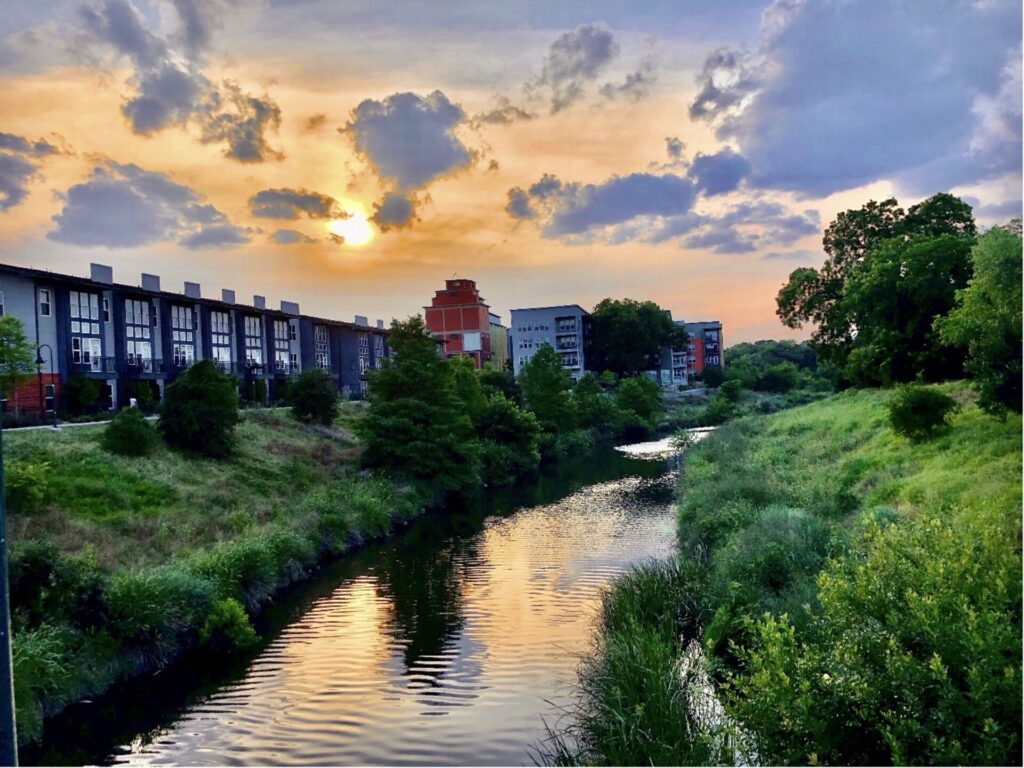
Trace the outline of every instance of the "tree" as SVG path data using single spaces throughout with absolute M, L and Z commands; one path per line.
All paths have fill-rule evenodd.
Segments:
M 69 376 L 62 388 L 61 397 L 61 410 L 69 416 L 77 416 L 97 410 L 97 403 L 100 397 L 100 386 L 98 382 L 78 373 Z
M 363 459 L 365 465 L 384 469 L 429 489 L 436 495 L 469 487 L 479 482 L 479 448 L 471 421 L 455 392 L 450 367 L 439 355 L 436 342 L 427 332 L 422 318 L 414 316 L 405 321 L 392 322 L 389 344 L 394 356 L 384 360 L 383 367 L 368 374 L 368 409 L 355 428 L 365 444 Z
M 149 455 L 155 449 L 160 437 L 138 407 L 123 408 L 108 424 L 101 439 L 103 447 L 110 452 L 123 456 L 138 457 Z
M 331 425 L 338 414 L 338 390 L 330 376 L 324 371 L 318 368 L 304 370 L 289 387 L 289 398 L 291 402 L 293 416 L 299 421 L 324 425 Z
M 525 407 L 535 415 L 543 431 L 552 434 L 572 429 L 574 425 L 574 417 L 571 400 L 569 395 L 571 379 L 568 373 L 562 366 L 561 357 L 546 343 L 522 366 L 519 379 Z
M 973 378 L 980 395 L 979 404 L 989 412 L 1002 413 L 1008 409 L 1020 414 L 1022 406 L 1021 380 L 1022 376 L 1022 243 L 1018 221 L 1018 232 L 1009 227 L 995 227 L 980 238 L 972 251 L 974 274 L 966 288 L 957 293 L 956 306 L 948 316 L 937 320 L 936 326 L 944 343 L 967 348 L 966 370 Z
M 574 386 L 572 396 L 574 408 L 579 426 L 585 429 L 595 429 L 602 433 L 609 433 L 614 429 L 620 417 L 618 409 L 611 397 L 606 394 L 597 378 L 592 373 L 587 372 L 580 377 Z
M 5 396 L 11 398 L 13 402 L 15 416 L 18 416 L 18 387 L 30 379 L 34 372 L 35 350 L 26 338 L 22 323 L 19 319 L 11 315 L 2 315 L 0 319 L 0 385 Z
M 711 388 L 716 388 L 720 386 L 725 379 L 725 375 L 721 366 L 713 365 L 706 365 L 701 374 L 702 380 L 706 387 Z
M 620 382 L 616 390 L 615 397 L 617 406 L 624 411 L 630 411 L 640 418 L 648 426 L 653 426 L 653 421 L 661 411 L 662 403 L 662 396 L 661 389 L 658 383 L 646 377 L 641 376 L 627 379 Z
M 480 378 L 471 359 L 466 357 L 453 357 L 447 361 L 455 395 L 461 403 L 464 411 L 474 423 L 487 406 L 487 399 L 483 390 Z
M 956 345 L 944 344 L 933 327 L 936 318 L 944 316 L 953 308 L 957 289 L 965 287 L 970 276 L 970 241 L 961 237 L 946 235 L 937 238 L 920 236 L 909 239 L 894 238 L 883 242 L 849 276 L 841 304 L 843 312 L 856 330 L 850 343 L 844 369 L 845 376 L 855 384 L 869 386 L 912 381 L 919 377 L 929 381 L 938 381 L 962 374 L 964 350 Z
M 501 394 L 511 401 L 520 404 L 521 400 L 521 393 L 515 377 L 510 369 L 500 369 L 495 367 L 488 361 L 479 372 L 479 378 L 485 397 L 491 397 L 496 394 Z
M 540 462 L 539 444 L 540 427 L 534 415 L 521 409 L 501 394 L 496 394 L 487 401 L 476 422 L 477 434 L 480 440 L 483 476 L 491 483 L 504 484 L 512 482 L 520 476 L 536 470 Z
M 168 444 L 179 449 L 216 458 L 224 458 L 232 453 L 234 446 L 234 430 L 240 419 L 238 410 L 237 381 L 217 368 L 211 360 L 203 360 L 193 364 L 167 387 L 164 400 L 161 406 L 158 426 Z
M 661 350 L 666 347 L 684 347 L 688 340 L 685 328 L 673 322 L 669 314 L 652 301 L 639 302 L 631 299 L 615 300 L 607 298 L 597 304 L 591 315 L 593 336 L 592 351 L 600 367 L 612 371 L 620 376 L 633 375 L 654 367 Z
M 892 198 L 879 203 L 871 200 L 861 208 L 841 212 L 824 232 L 823 245 L 827 258 L 821 268 L 802 267 L 794 270 L 776 297 L 777 315 L 788 328 L 801 328 L 807 323 L 815 325 L 812 340 L 820 357 L 834 368 L 842 370 L 858 329 L 843 301 L 849 278 L 880 244 L 892 238 L 935 237 L 947 236 L 972 240 L 976 232 L 970 206 L 952 195 L 941 192 L 904 212 Z

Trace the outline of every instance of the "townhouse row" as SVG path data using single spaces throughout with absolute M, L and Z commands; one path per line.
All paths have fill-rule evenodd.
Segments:
M 162 398 L 165 387 L 196 360 L 207 359 L 238 378 L 243 394 L 275 400 L 283 393 L 288 380 L 311 367 L 327 371 L 343 396 L 358 398 L 366 391 L 366 372 L 388 357 L 387 333 L 381 320 L 372 327 L 362 315 L 349 322 L 302 315 L 297 303 L 282 300 L 278 309 L 268 308 L 264 296 L 254 296 L 251 306 L 237 301 L 233 290 L 223 289 L 220 300 L 202 297 L 199 283 L 185 282 L 182 294 L 162 290 L 159 276 L 144 273 L 138 286 L 115 283 L 111 267 L 92 263 L 89 279 L 10 265 L 0 265 L 0 315 L 9 314 L 21 320 L 26 336 L 36 351 L 37 376 L 20 386 L 16 393 L 4 393 L 4 408 L 9 411 L 14 397 L 22 414 L 59 409 L 62 389 L 71 376 L 79 375 L 99 382 L 101 394 L 97 407 L 117 409 L 148 388 L 154 398 Z

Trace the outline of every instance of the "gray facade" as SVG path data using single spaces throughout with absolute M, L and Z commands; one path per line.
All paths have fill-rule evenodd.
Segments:
M 562 358 L 563 367 L 577 380 L 589 367 L 589 313 L 577 304 L 547 307 L 516 309 L 511 310 L 509 335 L 514 374 L 519 375 L 523 364 L 531 358 L 545 344 L 550 345 Z

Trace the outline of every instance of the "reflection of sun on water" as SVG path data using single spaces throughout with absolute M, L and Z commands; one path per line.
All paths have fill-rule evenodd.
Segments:
M 327 223 L 328 232 L 343 238 L 346 245 L 353 246 L 361 246 L 371 241 L 374 236 L 374 230 L 364 212 L 356 208 L 349 208 L 352 214 L 349 218 L 332 220 Z

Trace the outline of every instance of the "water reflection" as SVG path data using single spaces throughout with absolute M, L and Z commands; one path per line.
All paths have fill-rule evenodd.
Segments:
M 558 706 L 568 703 L 579 653 L 587 646 L 601 588 L 614 575 L 640 559 L 669 553 L 675 531 L 670 510 L 673 475 L 663 464 L 609 452 L 517 489 L 417 522 L 402 536 L 347 559 L 266 612 L 263 621 L 272 640 L 234 669 L 210 669 L 199 659 L 174 670 L 172 684 L 124 686 L 96 707 L 77 707 L 48 730 L 48 746 L 26 757 L 35 762 L 126 762 L 136 764 L 511 764 L 530 763 L 527 749 L 544 735 L 543 717 L 556 718 Z

